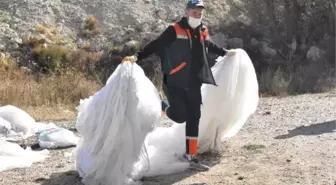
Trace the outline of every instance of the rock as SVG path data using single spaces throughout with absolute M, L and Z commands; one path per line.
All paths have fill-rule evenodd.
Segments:
M 27 67 L 20 67 L 21 70 L 26 72 L 28 73 L 32 72 L 30 71 L 32 70 Z
M 148 4 L 152 2 L 149 0 L 144 0 L 144 3 Z
M 12 38 L 12 41 L 17 44 L 22 44 L 22 39 L 17 37 L 16 38 Z
M 277 52 L 276 50 L 269 47 L 268 48 L 268 43 L 264 41 L 262 41 L 259 45 L 259 49 L 262 55 L 266 57 L 272 57 L 276 56 Z
M 244 180 L 244 177 L 243 176 L 239 176 L 238 179 L 239 180 Z
M 156 17 L 160 19 L 166 19 L 167 18 L 167 14 L 165 9 L 159 8 L 161 9 L 156 10 L 155 13 Z
M 16 43 L 12 43 L 11 46 L 10 44 L 8 48 L 11 50 L 14 49 L 14 50 L 19 48 L 19 45 Z
M 3 45 L 6 47 L 1 47 L 1 50 L 9 49 L 16 49 L 20 46 L 17 45 L 22 43 L 22 39 L 19 36 L 16 31 L 11 29 L 8 24 L 0 22 L 0 43 L 4 43 Z
M 134 51 L 134 52 L 139 50 L 140 48 L 140 42 L 133 40 L 132 40 L 128 42 L 124 45 L 124 50 L 130 51 Z
M 319 61 L 324 53 L 324 51 L 315 46 L 311 46 L 308 52 L 307 53 L 307 58 L 312 61 L 316 62 Z

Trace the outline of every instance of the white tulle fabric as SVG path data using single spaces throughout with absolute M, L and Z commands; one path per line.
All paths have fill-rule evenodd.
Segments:
M 76 164 L 78 172 L 83 178 L 83 183 L 92 185 L 95 184 L 114 184 L 116 185 L 123 184 L 127 175 L 132 169 L 132 165 L 139 157 L 144 140 L 147 134 L 152 131 L 156 122 L 160 121 L 161 111 L 160 97 L 155 87 L 145 75 L 142 69 L 138 65 L 127 62 L 118 66 L 103 88 L 93 96 L 82 101 L 78 107 L 78 117 L 76 127 L 82 136 L 82 138 L 77 147 L 77 157 Z
M 182 171 L 188 169 L 188 163 L 179 160 L 185 151 L 185 124 L 173 123 L 172 127 L 154 127 L 161 119 L 161 105 L 158 91 L 145 75 L 142 69 L 136 64 L 127 62 L 120 65 L 111 76 L 105 86 L 93 96 L 81 102 L 78 111 L 77 129 L 83 137 L 77 148 L 77 168 L 85 184 L 112 184 L 116 185 L 123 184 L 129 184 L 145 176 L 165 175 Z M 258 90 L 258 84 L 254 68 L 250 59 L 246 52 L 241 49 L 235 49 L 237 55 L 218 57 L 216 65 L 211 68 L 218 86 L 202 85 L 202 93 L 203 101 L 199 132 L 199 152 L 201 153 L 218 148 L 224 139 L 235 136 L 246 122 L 249 116 L 255 112 L 259 101 Z

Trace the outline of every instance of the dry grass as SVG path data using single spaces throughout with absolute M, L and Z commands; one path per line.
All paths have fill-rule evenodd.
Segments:
M 76 120 L 77 113 L 75 109 L 74 105 L 59 105 L 55 106 L 51 106 L 53 107 L 47 106 L 41 106 L 37 107 L 29 106 L 21 106 L 20 108 L 25 111 L 30 115 L 37 121 L 50 121 L 48 120 L 57 121 L 72 121 Z
M 88 16 L 85 21 L 84 24 L 83 30 L 81 31 L 79 35 L 85 37 L 93 37 L 98 35 L 102 33 L 102 29 L 99 27 L 99 23 L 96 17 L 91 15 L 92 16 Z
M 3 106 L 9 104 L 17 106 L 21 108 L 26 108 L 29 113 L 33 114 L 34 118 L 45 120 L 55 120 L 66 119 L 74 116 L 75 107 L 76 107 L 81 99 L 86 98 L 96 92 L 101 87 L 97 81 L 85 78 L 83 74 L 73 71 L 68 71 L 60 75 L 38 76 L 29 72 L 15 68 L 7 70 L 1 69 L 0 72 L 0 80 L 2 84 L 0 87 L 0 101 Z

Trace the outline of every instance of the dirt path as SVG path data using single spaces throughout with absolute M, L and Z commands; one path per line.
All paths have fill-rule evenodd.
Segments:
M 326 94 L 304 95 L 294 97 L 274 98 L 265 98 L 261 99 L 257 112 L 251 117 L 237 136 L 224 143 L 223 151 L 218 154 L 213 153 L 204 155 L 204 163 L 214 165 L 209 172 L 200 173 L 188 172 L 172 175 L 144 179 L 143 185 L 193 185 L 206 183 L 210 185 L 220 184 L 231 185 L 292 185 L 296 184 L 309 185 L 334 185 L 336 180 L 336 122 L 336 94 Z M 74 162 L 63 156 L 72 149 L 52 151 L 52 156 L 42 164 L 34 164 L 31 168 L 21 169 L 0 173 L 0 185 L 29 185 L 33 184 L 52 185 L 81 185 L 77 177 L 73 163 Z M 265 114 L 268 110 L 271 114 Z

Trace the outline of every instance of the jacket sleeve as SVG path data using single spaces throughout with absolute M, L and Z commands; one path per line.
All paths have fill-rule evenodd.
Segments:
M 138 60 L 141 60 L 160 50 L 163 47 L 171 44 L 176 38 L 176 34 L 175 30 L 173 26 L 170 26 L 166 28 L 166 29 L 158 38 L 152 41 L 148 44 L 140 51 L 135 54 L 137 56 Z
M 215 54 L 222 56 L 224 56 L 226 54 L 226 50 L 224 48 L 220 47 L 210 39 L 205 41 L 205 45 L 208 47 L 208 51 Z

